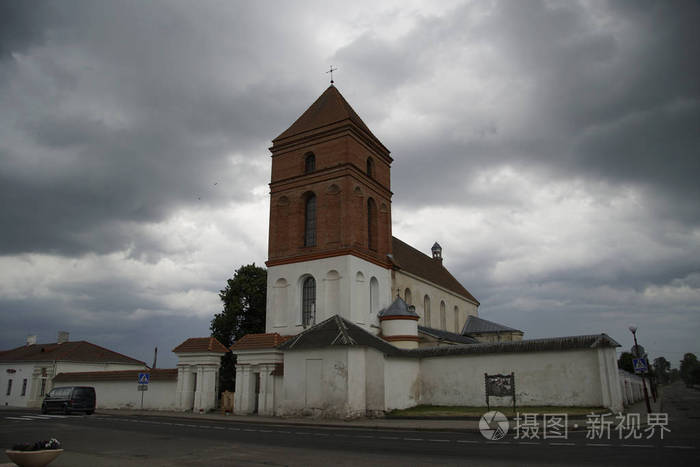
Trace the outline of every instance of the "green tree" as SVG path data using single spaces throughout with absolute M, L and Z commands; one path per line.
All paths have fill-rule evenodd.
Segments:
M 697 357 L 692 353 L 685 353 L 683 359 L 680 363 L 680 374 L 681 378 L 685 383 L 686 385 L 690 385 L 700 383 L 700 381 L 696 381 L 694 377 L 699 372 L 695 370 L 700 366 Z M 700 377 L 700 375 L 696 376 Z
M 228 279 L 225 289 L 220 291 L 220 298 L 223 303 L 223 310 L 215 315 L 211 322 L 210 328 L 213 336 L 228 347 L 246 334 L 255 333 L 263 333 L 265 329 L 267 270 L 252 263 L 241 267 L 235 271 L 233 278 Z M 235 390 L 235 357 L 229 353 L 222 360 L 222 365 L 220 373 L 220 390 Z
M 653 365 L 655 374 L 656 374 L 658 382 L 661 384 L 666 384 L 670 382 L 670 376 L 671 364 L 662 356 L 655 358 Z
M 623 352 L 618 360 L 618 368 L 619 368 L 631 373 L 634 373 L 633 360 L 634 356 L 628 352 Z

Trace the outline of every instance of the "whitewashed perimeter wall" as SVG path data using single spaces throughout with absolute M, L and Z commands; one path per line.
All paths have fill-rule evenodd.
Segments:
M 420 318 L 418 325 L 441 329 L 440 306 L 441 301 L 445 301 L 446 319 L 446 331 L 460 333 L 469 315 L 479 316 L 476 304 L 470 302 L 448 290 L 412 275 L 395 270 L 393 278 L 392 291 L 394 297 L 398 288 L 400 291 L 400 295 L 405 300 L 405 292 L 407 288 L 411 291 L 410 305 L 414 305 Z M 426 323 L 425 318 L 424 298 L 426 294 L 430 297 L 430 323 Z M 456 329 L 454 306 L 458 306 L 458 317 Z
M 402 409 L 417 406 L 420 402 L 421 379 L 420 372 L 420 360 L 413 358 L 391 358 L 384 361 L 385 372 L 384 376 L 385 398 L 385 410 L 390 411 L 396 409 Z
M 137 382 L 120 380 L 104 381 L 75 380 L 57 382 L 54 386 L 94 386 L 96 393 L 96 409 L 139 409 L 141 405 L 141 393 L 137 389 Z M 170 380 L 151 380 L 148 386 L 148 391 L 143 391 L 143 408 L 147 410 L 177 410 L 176 399 L 177 379 Z
M 603 406 L 618 410 L 622 408 L 620 385 L 616 369 L 609 368 L 610 352 L 614 362 L 614 348 L 604 349 L 487 354 L 476 354 L 423 358 L 421 362 L 421 404 L 479 406 L 485 405 L 484 373 L 495 374 L 508 374 L 515 372 L 517 405 L 578 406 Z M 491 398 L 492 405 L 510 405 L 511 398 Z M 608 380 L 603 386 L 602 379 Z

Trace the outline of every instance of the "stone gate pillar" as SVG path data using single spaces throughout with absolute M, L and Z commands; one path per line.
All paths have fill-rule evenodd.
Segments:
M 229 350 L 214 337 L 204 337 L 202 338 L 190 338 L 172 350 L 178 357 L 178 375 L 177 396 L 178 404 L 181 410 L 208 411 L 216 408 L 218 397 L 217 391 L 218 385 L 216 381 L 221 363 L 221 359 Z

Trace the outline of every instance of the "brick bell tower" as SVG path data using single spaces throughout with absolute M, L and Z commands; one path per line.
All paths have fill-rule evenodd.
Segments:
M 391 229 L 390 152 L 373 134 L 332 83 L 317 100 L 286 130 L 275 139 L 271 148 L 272 158 L 268 261 L 267 332 L 294 334 L 335 314 L 370 328 L 378 324 L 376 313 L 391 302 L 390 262 L 388 256 L 391 252 Z

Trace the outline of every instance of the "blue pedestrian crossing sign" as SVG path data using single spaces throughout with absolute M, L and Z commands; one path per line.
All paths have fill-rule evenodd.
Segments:
M 634 372 L 637 373 L 648 373 L 648 365 L 645 359 L 641 358 L 637 358 L 639 359 L 633 359 L 633 364 Z
M 148 373 L 138 373 L 138 384 L 149 384 L 150 376 L 150 374 Z

